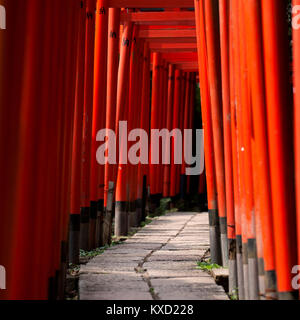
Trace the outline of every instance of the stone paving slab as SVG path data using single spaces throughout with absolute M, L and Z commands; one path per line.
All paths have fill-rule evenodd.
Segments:
M 81 300 L 229 300 L 223 288 L 217 285 L 210 275 L 196 268 L 196 262 L 200 260 L 209 247 L 208 213 L 174 212 L 158 218 L 123 243 L 110 248 L 80 268 L 79 295 Z

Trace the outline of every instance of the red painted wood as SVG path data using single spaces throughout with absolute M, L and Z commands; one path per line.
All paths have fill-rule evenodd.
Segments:
M 159 118 L 161 113 L 160 108 L 160 96 L 161 82 L 160 84 L 161 76 L 160 78 L 161 72 L 161 55 L 158 53 L 154 53 L 153 57 L 154 63 L 153 61 L 154 68 L 153 66 L 152 85 L 152 94 L 151 117 L 151 129 L 159 129 Z M 157 174 L 158 164 L 153 164 L 151 160 L 150 165 L 150 191 L 151 195 L 157 194 Z M 150 151 L 150 160 L 151 158 L 151 149 Z
M 130 59 L 130 50 L 132 39 L 132 29 L 133 27 L 131 22 L 125 25 L 125 26 L 122 38 L 120 58 L 118 79 L 117 98 L 117 104 L 116 111 L 117 109 L 116 120 L 116 129 L 117 139 L 119 139 L 119 121 L 127 120 L 128 106 L 128 90 Z M 116 201 L 127 201 L 127 166 L 124 164 L 119 164 L 118 170 L 116 190 Z M 120 149 L 119 152 L 123 152 Z
M 109 7 L 126 8 L 193 8 L 193 0 L 140 0 L 109 0 L 109 4 L 108 2 Z
M 95 20 L 94 9 L 96 4 L 95 0 L 87 0 L 86 32 L 86 41 L 85 48 L 86 52 L 85 59 L 85 70 L 84 93 L 84 107 L 83 138 L 82 161 L 81 202 L 81 207 L 90 207 L 90 182 L 91 154 L 92 132 L 93 101 L 93 92 L 94 70 L 94 58 L 95 28 Z
M 116 109 L 118 76 L 119 58 L 119 48 L 120 30 L 119 26 L 120 14 L 120 9 L 111 8 L 109 11 L 109 28 L 108 51 L 107 80 L 108 85 L 107 88 L 107 97 L 106 106 L 107 110 L 106 115 L 106 128 L 111 130 L 115 130 L 116 124 Z M 108 162 L 105 166 L 105 176 L 104 199 L 104 207 L 106 207 L 109 188 L 109 182 L 113 182 L 116 183 L 116 176 L 115 172 L 117 171 L 116 165 L 108 164 Z
M 293 38 L 294 44 L 293 51 L 295 59 L 294 66 L 294 73 L 295 71 L 294 82 L 295 89 L 294 96 L 294 112 L 295 116 L 294 121 L 294 129 L 295 151 L 295 169 L 296 173 L 295 177 L 296 181 L 296 191 L 297 213 L 297 220 L 298 242 L 298 265 L 300 265 L 300 138 L 298 129 L 300 125 L 300 29 L 298 29 L 293 31 Z M 300 0 L 293 0 L 294 7 L 299 6 L 300 4 Z M 294 17 L 297 15 L 294 13 Z M 297 14 L 299 11 L 297 9 Z
M 101 199 L 104 199 L 104 166 L 97 163 L 96 156 L 97 147 L 99 143 L 96 140 L 97 132 L 100 130 L 105 128 L 106 122 L 106 97 L 107 75 L 107 55 L 108 33 L 108 9 L 106 0 L 97 0 L 96 18 L 95 46 L 94 53 L 94 81 L 93 104 L 93 117 L 92 134 L 91 165 L 90 196 L 90 200 L 95 202 Z
M 124 23 L 125 21 L 129 21 L 140 24 L 147 25 L 155 25 L 159 24 L 164 25 L 182 25 L 191 26 L 195 25 L 195 17 L 194 12 L 188 12 L 181 11 L 177 12 L 133 12 L 131 13 L 123 12 L 121 16 L 121 23 Z
M 190 52 L 188 53 L 170 53 L 164 54 L 162 55 L 164 59 L 172 63 L 177 63 L 192 62 L 198 62 L 198 57 L 197 52 Z
M 174 96 L 173 114 L 172 129 L 180 128 L 179 127 L 179 121 L 180 123 L 179 114 L 181 102 L 181 94 L 182 92 L 181 87 L 182 83 L 181 79 L 183 75 L 183 74 L 180 70 L 176 69 L 175 71 Z M 176 184 L 177 170 L 179 165 L 175 164 L 174 163 L 174 156 L 175 148 L 174 139 L 172 139 L 171 168 L 170 189 L 170 196 L 173 197 L 176 195 Z
M 144 38 L 196 38 L 196 33 L 195 29 L 190 29 L 192 30 L 186 29 L 168 29 L 154 30 L 148 29 L 150 30 L 140 30 L 139 35 L 139 37 Z
M 145 40 L 151 42 L 167 44 L 172 43 L 172 44 L 177 43 L 180 45 L 181 44 L 194 44 L 196 40 L 194 37 L 160 37 L 158 38 L 145 38 Z
M 167 52 L 172 52 L 181 51 L 185 52 L 192 51 L 197 52 L 197 46 L 195 42 L 187 43 L 181 43 L 173 42 L 175 43 L 168 42 L 170 43 L 165 43 L 155 42 L 151 41 L 150 43 L 149 41 L 149 48 L 152 50 L 158 50 L 162 51 L 164 50 Z

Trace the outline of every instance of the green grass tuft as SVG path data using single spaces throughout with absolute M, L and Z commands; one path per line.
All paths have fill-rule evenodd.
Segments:
M 90 259 L 95 257 L 101 254 L 109 248 L 116 245 L 121 244 L 123 243 L 120 241 L 112 241 L 111 245 L 106 245 L 102 247 L 98 248 L 95 249 L 91 251 L 87 251 L 80 249 L 80 257 L 83 258 L 88 258 Z
M 209 261 L 207 262 L 197 262 L 197 269 L 199 269 L 205 271 L 209 271 L 213 269 L 220 269 L 221 267 L 221 266 L 217 264 L 213 264 Z

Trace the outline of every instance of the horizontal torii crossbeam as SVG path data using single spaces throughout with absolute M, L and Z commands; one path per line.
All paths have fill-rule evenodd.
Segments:
M 194 12 L 185 11 L 181 11 L 175 12 L 165 11 L 167 12 L 139 12 L 129 13 L 123 12 L 121 15 L 121 23 L 128 22 L 130 21 L 140 25 L 180 25 L 195 26 L 195 16 Z
M 149 42 L 149 49 L 153 51 L 162 52 L 197 52 L 197 47 L 196 43 L 171 43 Z
M 108 7 L 117 8 L 193 8 L 194 6 L 194 1 L 192 0 L 139 0 L 109 0 L 108 3 Z
M 174 53 L 166 53 L 162 54 L 162 58 L 172 63 L 193 62 L 198 62 L 198 56 L 196 52 L 184 53 L 176 53 L 172 52 Z
M 196 30 L 194 29 L 180 29 L 176 30 L 172 29 L 168 30 L 169 29 L 153 30 L 149 29 L 151 30 L 140 30 L 139 35 L 140 38 L 192 38 L 194 42 L 195 41 L 196 35 Z

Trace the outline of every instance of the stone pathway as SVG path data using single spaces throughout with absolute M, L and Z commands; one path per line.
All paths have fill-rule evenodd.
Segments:
M 91 260 L 88 264 L 81 267 L 79 286 L 80 300 L 229 300 L 223 288 L 215 284 L 213 278 L 203 271 L 196 269 L 196 262 L 200 260 L 209 247 L 209 238 L 208 215 L 204 213 L 174 212 L 158 218 L 148 225 L 122 244 L 110 248 L 102 254 Z

